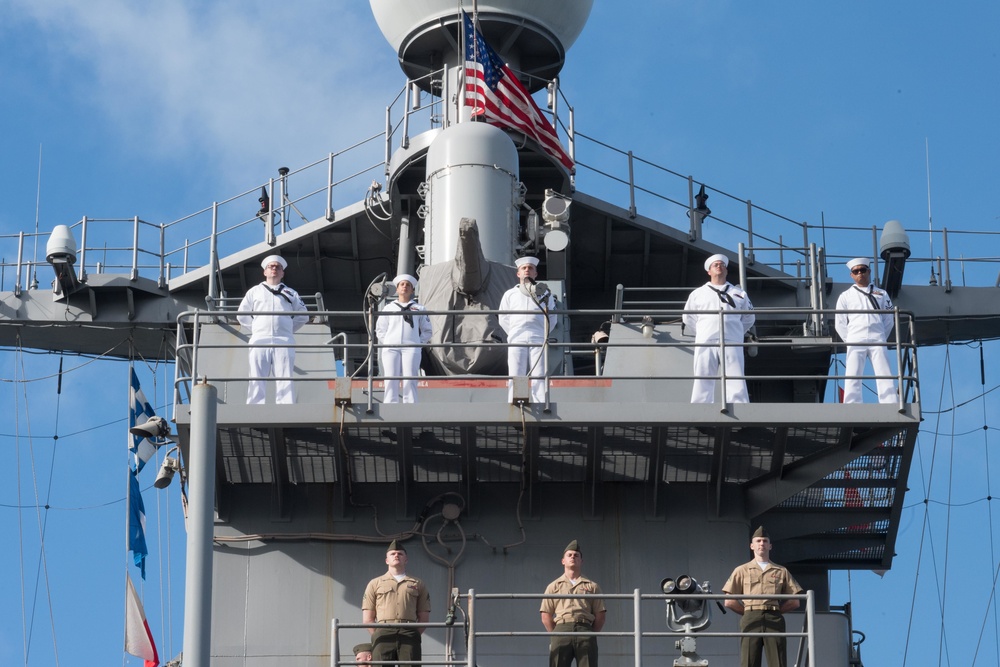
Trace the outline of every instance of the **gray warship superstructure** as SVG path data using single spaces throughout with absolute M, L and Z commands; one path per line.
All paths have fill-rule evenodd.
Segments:
M 577 166 L 572 171 L 524 134 L 471 119 L 465 106 L 461 21 L 452 3 L 370 1 L 378 24 L 397 53 L 408 83 L 387 111 L 385 133 L 299 170 L 282 169 L 276 178 L 173 224 L 85 219 L 53 231 L 46 254 L 55 274 L 51 290 L 25 286 L 29 263 L 18 260 L 16 286 L 0 303 L 0 340 L 44 349 L 106 352 L 109 329 L 129 336 L 114 354 L 175 360 L 176 380 L 172 420 L 191 494 L 184 665 L 323 665 L 354 661 L 348 648 L 368 635 L 360 624 L 362 594 L 369 579 L 382 573 L 385 547 L 392 538 L 404 541 L 412 573 L 428 583 L 434 610 L 424 640 L 425 660 L 497 666 L 544 659 L 547 642 L 538 619 L 539 595 L 560 570 L 561 547 L 577 538 L 585 555 L 585 572 L 608 593 L 609 619 L 601 643 L 602 662 L 614 665 L 681 659 L 680 664 L 734 664 L 737 647 L 733 614 L 685 632 L 700 637 L 697 656 L 665 623 L 661 580 L 689 575 L 718 592 L 733 566 L 747 560 L 751 528 L 766 524 L 780 560 L 809 591 L 810 641 L 789 640 L 803 664 L 859 665 L 848 613 L 831 606 L 827 574 L 835 569 L 889 569 L 912 451 L 921 420 L 917 346 L 982 338 L 999 325 L 1000 290 L 952 285 L 945 255 L 938 285 L 903 284 L 911 247 L 901 225 L 892 221 L 865 249 L 898 308 L 890 350 L 900 394 L 896 404 L 838 404 L 835 356 L 845 349 L 831 329 L 842 257 L 812 241 L 808 227 L 665 170 L 647 182 L 625 151 L 627 203 L 619 206 L 577 187 L 583 170 L 596 172 L 557 79 L 568 50 L 586 22 L 592 3 L 479 2 L 476 25 L 532 92 L 548 88 L 550 114 Z M 691 404 L 693 338 L 679 323 L 688 292 L 705 281 L 704 258 L 721 251 L 756 307 L 755 336 L 744 343 L 750 404 Z M 247 337 L 235 320 L 241 295 L 260 280 L 260 260 L 277 252 L 289 262 L 288 281 L 305 298 L 312 320 L 297 334 L 294 405 L 246 405 Z M 546 401 L 528 403 L 526 380 L 506 377 L 507 342 L 495 319 L 501 293 L 515 284 L 513 261 L 522 253 L 539 256 L 544 284 L 558 297 L 558 322 L 547 342 Z M 415 404 L 383 404 L 373 323 L 397 273 L 415 273 L 435 326 Z M 636 200 L 653 193 L 673 225 L 642 215 Z M 711 242 L 704 231 L 715 220 L 733 230 Z M 128 238 L 109 254 L 103 234 Z M 791 615 L 790 630 L 803 635 L 801 615 Z

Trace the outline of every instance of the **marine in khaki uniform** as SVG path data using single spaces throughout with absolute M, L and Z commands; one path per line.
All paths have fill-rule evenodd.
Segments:
M 395 540 L 388 545 L 385 561 L 389 568 L 385 574 L 370 581 L 365 590 L 362 605 L 362 622 L 366 624 L 381 623 L 425 623 L 429 621 L 430 609 L 429 592 L 422 581 L 406 574 L 407 555 L 405 549 Z M 418 661 L 422 659 L 421 648 L 421 636 L 423 628 L 388 627 L 368 630 L 372 635 L 371 658 L 377 661 Z
M 753 534 L 749 548 L 754 552 L 754 559 L 735 568 L 722 589 L 724 593 L 734 595 L 801 594 L 804 590 L 795 580 L 786 568 L 770 561 L 771 542 L 762 525 Z M 741 615 L 740 632 L 781 633 L 786 632 L 783 614 L 797 609 L 801 603 L 795 599 L 750 599 L 746 600 L 726 599 L 725 606 Z M 768 667 L 786 667 L 786 636 L 772 638 L 756 637 L 742 637 L 741 642 L 741 667 L 762 667 L 762 651 L 766 652 Z
M 372 651 L 372 645 L 369 643 L 362 643 L 354 646 L 353 651 L 355 655 L 355 660 L 359 666 L 364 666 L 369 665 L 370 661 L 373 660 Z
M 542 624 L 548 632 L 600 632 L 605 624 L 606 610 L 603 598 L 574 598 L 552 599 L 547 598 L 542 600 L 540 611 Z M 549 584 L 545 590 L 545 595 L 592 594 L 601 594 L 600 586 L 582 575 L 582 555 L 577 540 L 572 540 L 563 551 L 562 563 L 564 567 L 564 574 Z M 553 636 L 550 641 L 550 667 L 569 667 L 575 658 L 578 667 L 598 667 L 598 646 L 596 636 Z

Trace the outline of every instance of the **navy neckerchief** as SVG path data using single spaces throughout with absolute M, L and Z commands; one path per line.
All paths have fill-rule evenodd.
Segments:
M 404 322 L 408 323 L 412 328 L 414 327 L 413 316 L 409 312 L 416 304 L 412 301 L 408 302 L 404 305 L 397 300 L 396 303 L 400 309 L 400 310 L 404 312 L 403 317 Z
M 870 284 L 867 291 L 857 285 L 852 286 L 857 290 L 864 294 L 871 303 L 874 310 L 882 310 L 877 300 L 873 295 L 871 291 L 874 287 Z
M 726 287 L 722 290 L 717 289 L 710 284 L 708 286 L 715 292 L 716 292 L 722 302 L 727 303 L 733 308 L 736 308 L 735 302 L 731 295 L 728 294 L 728 290 L 730 286 L 727 282 Z
M 268 291 L 277 296 L 281 296 L 283 298 L 291 305 L 292 301 L 284 292 L 285 287 L 283 283 L 279 284 L 277 288 L 272 288 L 266 283 L 261 283 Z

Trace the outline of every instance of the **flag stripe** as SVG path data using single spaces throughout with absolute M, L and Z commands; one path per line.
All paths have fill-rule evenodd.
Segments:
M 133 553 L 134 564 L 140 568 L 141 576 L 145 580 L 145 560 L 148 553 L 145 537 L 145 511 L 140 488 L 135 471 L 129 469 L 129 509 L 128 532 L 128 550 Z
M 140 600 L 129 576 L 126 573 L 127 588 L 126 611 L 126 632 L 125 651 L 130 654 L 144 659 L 146 667 L 156 667 L 159 663 L 158 655 L 152 635 Z
M 574 163 L 561 144 L 553 126 L 544 116 L 527 90 L 509 68 L 486 42 L 482 34 L 476 29 L 467 13 L 462 11 L 465 36 L 465 105 L 473 108 L 472 115 L 482 117 L 489 122 L 516 130 L 535 140 L 545 152 L 557 160 L 568 169 L 573 170 Z
M 154 410 L 146 398 L 141 388 L 135 370 L 130 368 L 130 427 L 145 424 L 149 418 L 155 416 Z M 133 435 L 130 449 L 134 455 L 134 464 L 136 472 L 141 471 L 148 460 L 152 458 L 158 446 L 147 438 Z

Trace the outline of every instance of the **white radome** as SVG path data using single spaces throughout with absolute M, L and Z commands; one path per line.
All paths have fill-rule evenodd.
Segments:
M 564 49 L 568 50 L 580 34 L 591 12 L 594 0 L 547 0 L 543 2 L 536 0 L 499 0 L 494 2 L 482 1 L 477 4 L 480 13 L 501 13 L 524 18 L 537 23 L 551 31 L 561 42 Z M 451 17 L 456 14 L 457 3 L 453 0 L 410 0 L 403 2 L 396 0 L 369 0 L 375 18 L 383 34 L 397 53 L 408 35 L 417 28 L 443 16 Z M 465 10 L 471 13 L 473 4 L 469 2 Z

